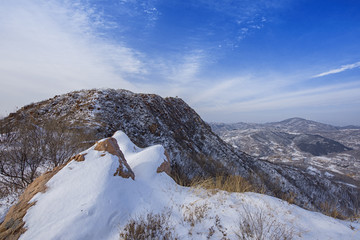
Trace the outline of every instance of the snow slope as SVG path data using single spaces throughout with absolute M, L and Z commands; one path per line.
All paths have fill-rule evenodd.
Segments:
M 119 165 L 118 157 L 107 152 L 96 151 L 93 147 L 82 153 L 86 153 L 84 161 L 78 162 L 73 160 L 62 169 L 47 182 L 47 190 L 43 193 L 39 193 L 31 200 L 37 203 L 28 210 L 24 218 L 26 231 L 19 239 L 119 239 L 119 233 L 130 219 L 136 219 L 150 212 L 155 213 L 166 213 L 168 217 L 167 223 L 173 234 L 179 239 L 237 239 L 236 233 L 240 234 L 239 224 L 249 216 L 262 216 L 264 227 L 268 226 L 269 232 L 266 236 L 271 237 L 271 232 L 276 230 L 276 225 L 292 233 L 294 239 L 360 239 L 360 224 L 333 219 L 318 213 L 308 211 L 273 197 L 252 193 L 230 193 L 219 191 L 212 193 L 204 190 L 182 187 L 176 184 L 165 172 L 157 173 L 157 169 L 166 159 L 163 146 L 157 145 L 142 149 L 135 146 L 123 132 L 118 131 L 113 136 L 116 140 L 128 163 L 135 175 L 135 180 L 114 175 Z

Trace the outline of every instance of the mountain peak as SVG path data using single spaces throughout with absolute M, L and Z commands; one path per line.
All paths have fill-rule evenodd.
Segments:
M 288 131 L 292 131 L 297 132 L 301 131 L 301 132 L 322 131 L 329 131 L 338 130 L 338 128 L 334 126 L 327 124 L 322 123 L 297 117 L 293 117 L 295 118 L 291 118 L 278 122 L 274 122 L 266 124 L 268 127 L 282 128 Z

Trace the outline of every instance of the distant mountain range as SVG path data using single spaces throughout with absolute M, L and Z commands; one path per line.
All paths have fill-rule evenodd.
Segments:
M 236 148 L 249 154 L 255 156 L 274 162 L 285 162 L 288 164 L 305 167 L 310 166 L 316 169 L 347 175 L 359 180 L 360 160 L 360 127 L 354 126 L 339 127 L 299 118 L 292 118 L 282 121 L 262 124 L 242 123 L 227 124 L 221 123 L 212 123 L 210 124 L 214 132 L 218 134 L 222 139 L 232 145 Z
M 257 123 L 247 123 L 243 122 L 233 123 L 209 123 L 214 131 L 233 130 L 259 129 L 265 128 L 268 129 L 272 129 L 281 130 L 289 132 L 293 131 L 294 132 L 299 132 L 304 133 L 308 132 L 335 131 L 345 129 L 360 129 L 360 126 L 356 126 L 352 125 L 340 127 L 308 120 L 302 118 L 294 117 L 296 118 L 291 118 L 278 122 L 273 122 L 261 124 Z
M 76 128 L 83 128 L 95 134 L 100 138 L 111 136 L 115 132 L 121 129 L 138 147 L 145 147 L 157 144 L 161 144 L 166 150 L 172 165 L 172 174 L 186 181 L 199 177 L 213 177 L 217 175 L 240 175 L 255 184 L 261 185 L 267 194 L 277 196 L 292 194 L 295 203 L 309 209 L 318 210 L 324 202 L 335 204 L 344 215 L 351 215 L 359 206 L 358 200 L 360 196 L 359 181 L 355 178 L 333 172 L 315 174 L 308 169 L 309 165 L 303 164 L 296 165 L 283 161 L 271 161 L 270 156 L 267 161 L 251 156 L 253 152 L 248 150 L 257 147 L 248 145 L 252 142 L 257 143 L 249 132 L 249 142 L 244 144 L 240 128 L 235 126 L 246 126 L 242 124 L 229 125 L 225 124 L 212 124 L 214 133 L 208 124 L 203 121 L 199 115 L 180 98 L 165 98 L 152 94 L 139 94 L 124 90 L 106 89 L 108 90 L 83 90 L 57 96 L 47 100 L 25 106 L 0 121 L 1 125 L 10 125 L 23 121 L 27 121 L 40 126 L 45 119 L 55 119 Z M 285 140 L 284 146 L 293 141 L 308 152 L 315 152 L 320 154 L 328 150 L 327 146 L 343 151 L 348 152 L 348 148 L 354 148 L 343 143 L 330 141 L 327 136 L 305 135 L 300 137 L 292 133 L 285 133 L 288 138 L 282 138 L 281 133 L 277 138 Z M 272 129 L 280 129 L 284 125 L 289 129 L 295 129 L 295 126 L 310 127 L 298 119 L 294 119 L 283 124 L 274 123 Z M 250 124 L 251 128 L 243 131 L 253 131 L 268 130 L 268 125 Z M 316 144 L 321 142 L 324 150 L 313 149 L 307 145 L 310 140 Z M 239 140 L 239 146 L 226 137 L 228 133 Z M 263 150 L 259 149 L 259 156 L 263 155 Z M 229 129 L 225 132 L 221 133 L 222 128 Z M 225 141 L 218 136 L 214 132 L 218 133 Z M 353 145 L 357 145 L 357 139 Z

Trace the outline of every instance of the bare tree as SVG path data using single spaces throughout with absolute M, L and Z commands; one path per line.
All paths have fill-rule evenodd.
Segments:
M 3 124 L 0 128 L 0 184 L 10 189 L 23 189 L 45 170 L 49 170 L 62 164 L 70 157 L 74 154 L 89 146 L 94 140 L 94 136 L 88 133 L 83 129 L 71 128 L 64 123 L 53 119 L 49 119 L 38 125 L 28 122 L 18 122 L 15 124 Z
M 19 128 L 11 127 L 3 128 L 2 131 L 7 130 L 1 134 L 0 166 L 0 171 L 1 177 L 0 181 L 9 187 L 20 188 L 20 189 L 25 187 L 33 181 L 38 175 L 37 171 L 43 159 L 43 154 L 41 150 L 41 135 L 36 126 L 26 123 Z
M 70 127 L 65 124 L 54 119 L 51 119 L 46 121 L 43 125 L 43 135 L 44 143 L 42 146 L 42 150 L 44 154 L 46 162 L 52 167 L 56 167 L 62 164 L 70 157 L 82 149 L 87 147 L 94 142 L 95 137 L 91 133 L 87 133 L 84 129 L 78 128 Z

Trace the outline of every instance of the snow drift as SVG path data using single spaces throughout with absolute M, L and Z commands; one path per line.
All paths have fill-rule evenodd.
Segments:
M 110 138 L 102 140 L 89 149 L 75 156 L 63 167 L 48 175 L 46 186 L 33 191 L 37 191 L 28 203 L 28 207 L 22 220 L 24 224 L 20 234 L 20 239 L 121 239 L 120 234 L 131 219 L 137 219 L 149 213 L 160 214 L 166 212 L 168 229 L 172 230 L 172 236 L 182 239 L 238 239 L 241 235 L 249 236 L 244 231 L 251 231 L 251 226 L 257 228 L 257 223 L 267 230 L 262 233 L 265 239 L 270 239 L 277 229 L 283 229 L 295 239 L 360 239 L 360 224 L 333 219 L 318 213 L 307 211 L 296 206 L 275 198 L 260 194 L 250 193 L 230 193 L 221 191 L 209 192 L 205 190 L 182 187 L 176 184 L 167 174 L 170 163 L 164 148 L 158 145 L 142 149 L 133 144 L 123 132 L 119 131 Z M 11 226 L 16 219 L 11 216 L 12 208 L 0 228 L 0 235 Z M 257 221 L 245 229 L 251 218 L 262 219 L 263 222 Z

